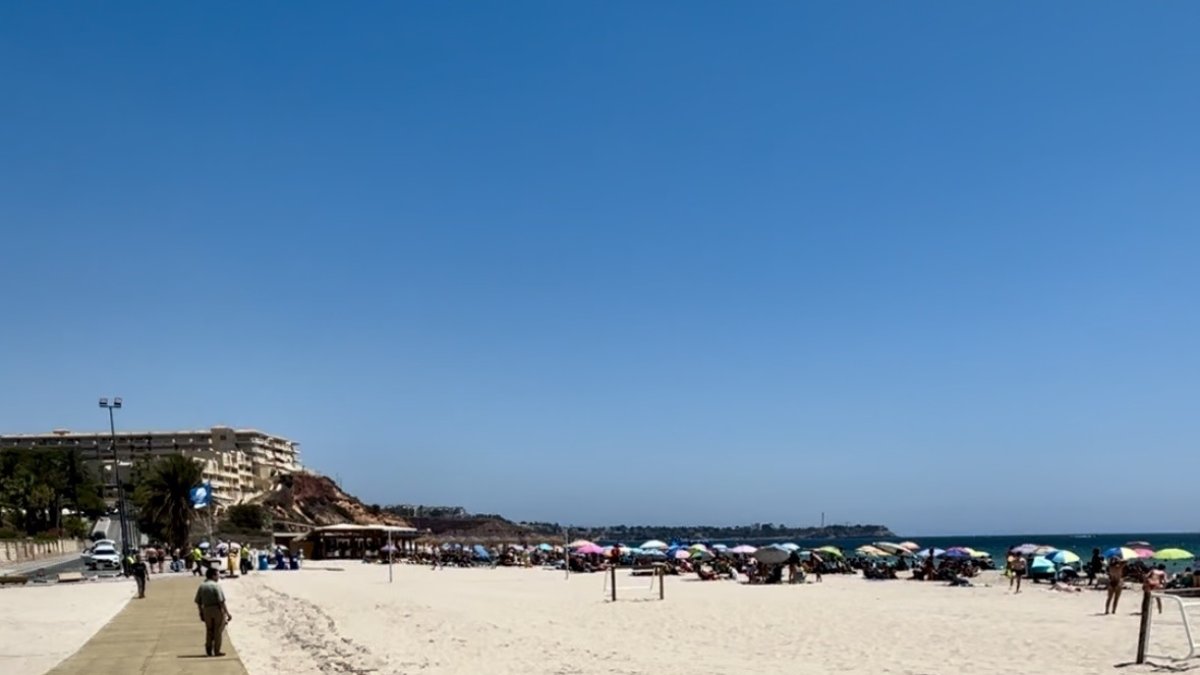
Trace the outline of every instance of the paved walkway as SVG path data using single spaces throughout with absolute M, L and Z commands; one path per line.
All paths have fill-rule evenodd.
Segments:
M 127 606 L 77 652 L 51 671 L 49 675 L 116 675 L 165 674 L 246 675 L 246 670 L 238 658 L 227 631 L 223 644 L 224 657 L 204 657 L 204 627 L 200 620 L 193 599 L 199 580 L 193 577 L 166 577 L 152 576 L 145 599 L 132 599 Z

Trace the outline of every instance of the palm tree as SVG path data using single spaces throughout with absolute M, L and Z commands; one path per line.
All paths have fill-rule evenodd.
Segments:
M 189 494 L 191 489 L 201 484 L 203 478 L 200 464 L 195 460 L 179 455 L 172 455 L 159 458 L 150 463 L 135 490 L 135 499 L 141 511 L 141 517 L 153 523 L 172 547 L 187 548 L 190 527 L 194 513 Z

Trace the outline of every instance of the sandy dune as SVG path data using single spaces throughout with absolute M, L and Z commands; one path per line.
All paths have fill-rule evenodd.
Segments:
M 67 585 L 29 586 L 0 589 L 0 673 L 7 675 L 39 675 L 52 668 L 79 648 L 124 607 L 135 592 L 134 583 L 125 581 L 106 581 Z
M 565 582 L 561 573 L 521 569 L 431 570 L 421 567 L 396 566 L 396 583 L 388 585 L 386 567 L 349 564 L 342 570 L 260 574 L 225 584 L 235 618 L 229 632 L 252 675 L 280 672 L 478 673 L 695 675 L 705 673 L 870 673 L 933 674 L 1045 672 L 1095 674 L 1132 660 L 1136 643 L 1138 593 L 1127 591 L 1120 616 L 1102 617 L 1102 593 L 1064 594 L 1034 585 L 1015 597 L 993 576 L 993 586 L 962 589 L 914 582 L 869 582 L 856 577 L 827 577 L 823 584 L 763 587 L 668 578 L 667 599 L 605 603 L 600 575 L 579 575 Z M 1182 630 L 1178 618 L 1162 620 L 1155 643 L 1158 651 L 1182 648 Z M 619 583 L 642 583 L 624 576 Z

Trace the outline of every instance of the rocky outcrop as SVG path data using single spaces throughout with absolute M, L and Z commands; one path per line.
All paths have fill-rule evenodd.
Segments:
M 387 512 L 374 505 L 368 506 L 352 495 L 345 492 L 329 478 L 315 473 L 298 473 L 283 476 L 273 490 L 257 500 L 271 514 L 276 531 L 303 531 L 311 527 L 349 523 L 365 525 L 379 525 L 412 526 L 408 520 Z

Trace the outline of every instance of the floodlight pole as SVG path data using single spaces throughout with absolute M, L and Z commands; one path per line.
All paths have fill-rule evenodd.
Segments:
M 129 532 L 127 521 L 124 489 L 119 474 L 119 462 L 116 443 L 114 409 L 122 408 L 123 400 L 119 397 L 114 397 L 111 402 L 106 398 L 99 398 L 99 406 L 107 409 L 110 420 L 110 435 L 113 460 L 113 474 L 117 487 L 118 510 L 122 543 L 122 567 L 125 568 L 125 561 L 129 554 L 130 549 Z

